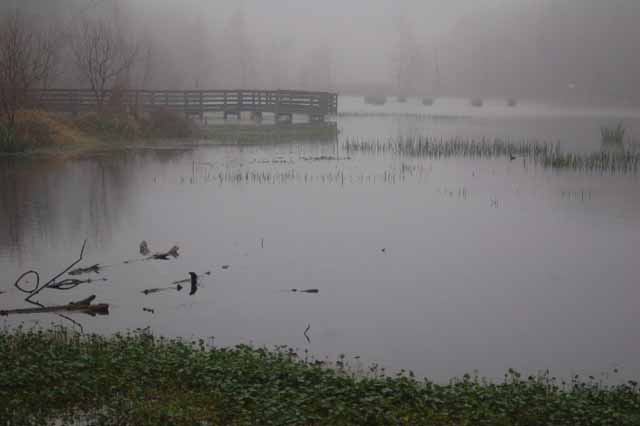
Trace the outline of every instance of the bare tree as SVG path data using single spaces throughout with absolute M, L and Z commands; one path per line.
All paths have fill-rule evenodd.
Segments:
M 111 26 L 106 22 L 83 19 L 78 32 L 74 37 L 71 45 L 75 64 L 82 76 L 87 80 L 94 95 L 99 109 L 103 107 L 107 90 L 111 88 L 117 83 L 121 83 L 123 78 L 127 76 L 132 67 L 137 56 L 137 45 L 128 42 Z
M 28 19 L 17 10 L 6 15 L 0 19 L 0 102 L 4 116 L 9 127 L 14 127 L 17 109 L 25 106 L 29 100 L 28 91 L 39 85 L 46 85 L 55 65 L 58 45 L 58 38 L 52 32 L 39 29 L 32 20 Z

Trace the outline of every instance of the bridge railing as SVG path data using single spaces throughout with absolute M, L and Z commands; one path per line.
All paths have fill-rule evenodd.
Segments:
M 157 108 L 162 108 L 189 113 L 199 113 L 220 111 L 227 112 L 248 111 L 290 114 L 295 113 L 315 115 L 329 115 L 337 113 L 338 97 L 337 93 L 282 90 L 162 90 L 143 90 L 105 91 L 97 95 L 92 90 L 80 89 L 37 89 L 28 92 L 33 103 L 46 109 L 76 112 L 97 109 L 100 102 L 109 107 L 124 107 L 139 111 L 145 111 Z

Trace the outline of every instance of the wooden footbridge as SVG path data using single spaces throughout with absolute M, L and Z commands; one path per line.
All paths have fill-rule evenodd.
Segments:
M 310 121 L 323 121 L 325 116 L 337 114 L 338 97 L 337 93 L 284 90 L 189 90 L 185 91 L 171 90 L 108 90 L 97 93 L 91 90 L 77 89 L 37 89 L 29 92 L 29 99 L 31 103 L 46 110 L 53 111 L 67 112 L 75 114 L 90 111 L 95 111 L 102 108 L 126 110 L 136 114 L 162 109 L 203 117 L 205 113 L 221 112 L 226 120 L 230 115 L 240 119 L 241 112 L 249 112 L 254 119 L 261 120 L 264 113 L 274 114 L 276 121 L 292 121 L 294 114 L 308 115 Z

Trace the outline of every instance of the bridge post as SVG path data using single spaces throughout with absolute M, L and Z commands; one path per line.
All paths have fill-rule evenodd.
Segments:
M 293 120 L 293 114 L 289 113 L 277 113 L 276 116 L 276 123 L 292 124 Z
M 203 91 L 201 90 L 199 94 L 199 99 L 200 117 L 200 121 L 203 122 L 204 122 L 204 116 L 203 97 Z
M 189 119 L 188 103 L 189 105 L 187 93 L 186 91 L 183 91 L 183 99 L 184 107 L 183 105 L 184 110 L 185 118 Z

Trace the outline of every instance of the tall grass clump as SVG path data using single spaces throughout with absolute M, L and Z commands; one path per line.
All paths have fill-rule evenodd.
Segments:
M 142 120 L 141 124 L 146 137 L 173 138 L 186 138 L 196 135 L 197 131 L 192 121 L 182 114 L 162 108 L 160 108 L 150 112 L 146 118 Z
M 622 144 L 625 136 L 626 130 L 624 127 L 622 122 L 619 122 L 615 128 L 604 126 L 601 127 L 601 137 L 602 143 L 607 144 Z
M 635 426 L 640 424 L 640 387 L 632 381 L 617 385 L 604 385 L 591 379 L 584 381 L 576 377 L 564 383 L 546 374 L 524 377 L 510 369 L 503 380 L 494 382 L 467 375 L 444 384 L 418 379 L 408 371 L 389 376 L 375 366 L 366 371 L 352 372 L 342 356 L 331 365 L 312 360 L 287 348 L 266 349 L 243 345 L 227 348 L 214 347 L 203 341 L 168 340 L 142 331 L 111 336 L 81 335 L 63 328 L 0 331 L 0 418 L 8 425 L 84 424 L 99 425 L 388 425 L 434 425 L 438 426 L 471 425 L 512 425 L 516 426 L 545 425 Z

